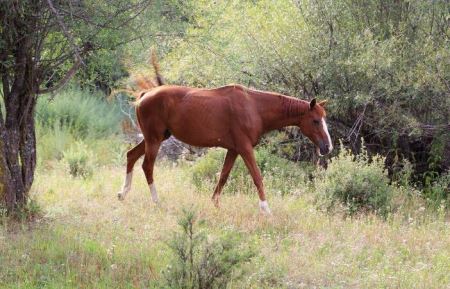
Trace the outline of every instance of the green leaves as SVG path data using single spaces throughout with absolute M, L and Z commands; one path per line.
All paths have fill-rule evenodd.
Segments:
M 226 288 L 230 281 L 235 280 L 241 276 L 236 274 L 242 264 L 250 261 L 250 259 L 256 255 L 252 250 L 242 246 L 237 232 L 232 232 L 224 234 L 218 237 L 208 236 L 205 231 L 197 228 L 201 225 L 198 220 L 197 213 L 192 209 L 184 209 L 181 218 L 177 221 L 181 228 L 181 232 L 175 233 L 168 244 L 175 256 L 172 261 L 163 272 L 165 279 L 165 284 L 160 284 L 165 288 L 205 289 Z
M 305 99 L 319 98 L 331 100 L 328 114 L 332 128 L 335 121 L 341 129 L 331 132 L 336 137 L 344 139 L 364 110 L 362 125 L 355 142 L 362 136 L 377 146 L 377 152 L 389 152 L 393 147 L 406 157 L 416 158 L 417 154 L 428 154 L 432 138 L 423 141 L 424 133 L 419 127 L 423 124 L 439 125 L 448 124 L 450 64 L 448 29 L 445 1 L 353 1 L 349 0 L 329 1 L 231 1 L 214 5 L 207 1 L 191 1 L 188 6 L 191 12 L 185 36 L 177 41 L 164 59 L 163 67 L 171 67 L 164 72 L 169 82 L 195 86 L 210 87 L 233 83 L 239 83 L 261 89 L 275 91 Z M 418 141 L 424 143 L 420 148 L 412 149 Z
M 358 155 L 354 155 L 348 150 L 341 145 L 341 150 L 338 156 L 333 158 L 328 166 L 327 170 L 317 172 L 317 177 L 315 182 L 318 206 L 332 212 L 341 208 L 346 215 L 353 215 L 358 213 L 373 212 L 385 218 L 392 209 L 392 205 L 391 201 L 395 191 L 395 187 L 389 184 L 389 180 L 385 166 L 385 158 L 377 155 L 370 158 L 365 149 Z

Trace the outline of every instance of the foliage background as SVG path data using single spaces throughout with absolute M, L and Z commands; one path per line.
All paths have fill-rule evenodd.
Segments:
M 172 83 L 204 87 L 218 86 L 234 82 L 261 89 L 277 91 L 305 99 L 316 97 L 330 99 L 329 112 L 332 133 L 336 139 L 341 138 L 355 151 L 359 151 L 361 136 L 365 139 L 368 150 L 386 155 L 392 172 L 403 157 L 411 160 L 420 174 L 431 168 L 439 172 L 449 168 L 450 55 L 449 38 L 448 3 L 444 1 L 282 1 L 263 1 L 188 1 L 172 2 L 179 16 L 176 28 L 180 36 L 162 40 L 157 39 L 156 44 L 162 46 L 164 76 Z M 432 150 L 432 146 L 439 146 L 438 151 Z
M 77 28 L 75 36 L 98 35 L 93 43 L 98 48 L 89 55 L 70 86 L 55 94 L 40 96 L 36 106 L 37 162 L 36 179 L 30 191 L 30 201 L 11 218 L 0 208 L 0 288 L 165 288 L 170 284 L 186 284 L 195 289 L 195 272 L 225 268 L 232 278 L 223 278 L 230 288 L 448 288 L 450 283 L 449 170 L 449 8 L 448 1 L 324 0 L 280 1 L 258 0 L 230 1 L 156 0 L 133 19 L 136 25 L 106 30 L 99 34 L 90 26 L 69 25 Z M 159 206 L 151 204 L 148 186 L 138 162 L 135 169 L 132 191 L 125 202 L 118 202 L 116 193 L 122 185 L 127 151 L 134 143 L 127 122 L 127 113 L 133 110 L 125 96 L 115 99 L 108 97 L 109 90 L 132 84 L 132 75 L 153 75 L 148 60 L 151 46 L 158 52 L 163 74 L 169 84 L 211 87 L 236 82 L 259 89 L 273 90 L 305 99 L 329 98 L 328 119 L 336 151 L 323 162 L 327 168 L 318 168 L 312 164 L 311 144 L 293 128 L 269 134 L 255 150 L 263 174 L 273 217 L 259 215 L 254 186 L 242 162 L 238 161 L 224 190 L 220 211 L 213 207 L 210 199 L 224 155 L 221 149 L 210 150 L 200 158 L 171 161 L 159 159 L 155 168 L 155 181 L 162 200 Z M 186 220 L 180 235 L 175 233 L 184 209 L 198 212 L 199 238 L 186 238 Z M 69 59 L 60 69 L 53 72 L 57 81 L 73 60 Z M 111 8 L 102 1 L 95 1 L 96 13 Z M 54 46 L 50 52 L 58 54 L 68 46 Z M 134 1 L 115 0 L 115 4 L 134 5 Z M 56 33 L 51 40 L 57 43 L 63 35 Z M 190 271 L 182 279 L 177 272 Z M 125 36 L 137 35 L 135 39 L 121 39 Z
M 391 180 L 405 169 L 412 169 L 411 182 L 421 187 L 430 188 L 441 182 L 450 166 L 450 85 L 449 6 L 447 1 L 370 1 L 364 0 L 312 1 L 186 1 L 173 0 L 169 1 L 156 1 L 137 18 L 143 32 L 137 39 L 115 50 L 113 57 L 105 51 L 99 51 L 77 76 L 77 83 L 83 87 L 98 88 L 106 91 L 131 84 L 128 75 L 152 75 L 149 59 L 151 47 L 156 50 L 160 59 L 162 72 L 168 83 L 200 87 L 213 87 L 237 82 L 253 88 L 275 91 L 305 99 L 317 98 L 330 100 L 327 108 L 330 130 L 333 137 L 355 153 L 361 152 L 363 139 L 369 155 L 382 154 Z M 294 128 L 267 137 L 275 148 L 271 152 L 289 160 L 310 161 L 315 159 L 311 143 Z M 117 37 L 112 31 L 104 40 Z

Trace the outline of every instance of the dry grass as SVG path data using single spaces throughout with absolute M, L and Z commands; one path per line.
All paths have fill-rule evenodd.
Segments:
M 161 271 L 167 264 L 169 256 L 165 242 L 176 228 L 181 209 L 193 206 L 204 221 L 209 234 L 217 234 L 225 230 L 243 233 L 244 241 L 259 249 L 259 254 L 248 267 L 246 277 L 241 281 L 232 283 L 230 288 L 450 288 L 450 224 L 444 220 L 430 217 L 426 221 L 404 220 L 403 215 L 396 215 L 384 221 L 372 216 L 345 219 L 339 216 L 328 216 L 315 210 L 309 194 L 305 193 L 295 197 L 268 197 L 274 215 L 266 218 L 258 213 L 256 194 L 223 195 L 220 211 L 212 206 L 209 193 L 196 192 L 191 182 L 188 165 L 175 166 L 160 162 L 156 169 L 156 182 L 161 201 L 159 208 L 151 202 L 150 194 L 140 169 L 136 169 L 132 190 L 124 202 L 117 201 L 117 192 L 121 186 L 124 175 L 123 168 L 113 167 L 98 168 L 91 180 L 73 179 L 59 166 L 47 171 L 39 171 L 33 189 L 33 196 L 45 211 L 45 217 L 30 230 L 25 228 L 11 232 L 5 224 L 0 231 L 0 288 L 151 288 L 156 286 Z

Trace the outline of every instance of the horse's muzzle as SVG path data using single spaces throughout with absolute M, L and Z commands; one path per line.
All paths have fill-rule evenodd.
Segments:
M 333 147 L 331 144 L 326 143 L 320 140 L 318 150 L 320 156 L 326 155 L 330 153 L 332 151 Z

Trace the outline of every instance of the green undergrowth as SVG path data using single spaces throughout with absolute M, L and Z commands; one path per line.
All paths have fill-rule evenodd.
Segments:
M 348 150 L 341 145 L 340 152 L 336 157 L 332 158 L 326 170 L 323 170 L 318 173 L 315 183 L 316 192 L 319 206 L 324 208 L 330 212 L 341 206 L 347 215 L 352 215 L 363 212 L 373 212 L 381 216 L 385 217 L 392 211 L 393 207 L 392 201 L 395 194 L 400 192 L 395 185 L 391 185 L 385 165 L 385 158 L 378 155 L 370 157 L 364 147 L 359 155 L 354 155 Z
M 105 96 L 98 92 L 71 87 L 53 96 L 39 98 L 36 109 L 37 149 L 38 165 L 46 168 L 50 167 L 57 161 L 65 161 L 68 172 L 75 177 L 90 177 L 95 167 L 113 164 L 120 164 L 124 162 L 124 156 L 127 146 L 120 133 L 120 123 L 123 117 L 117 106 L 112 102 L 107 102 Z
M 255 255 L 255 251 L 242 244 L 242 234 L 229 230 L 225 230 L 221 235 L 217 236 L 208 235 L 206 228 L 201 226 L 204 222 L 198 219 L 197 213 L 194 209 L 185 210 L 178 221 L 181 230 L 171 236 L 168 245 L 174 255 L 169 263 L 163 271 L 163 277 L 164 281 L 161 282 L 162 287 L 177 289 L 187 288 L 202 289 L 227 288 L 232 280 L 235 282 L 242 278 L 246 272 L 242 271 L 242 265 L 250 262 Z
M 95 168 L 92 178 L 72 178 L 57 166 L 53 169 L 38 170 L 32 190 L 32 197 L 42 210 L 42 216 L 32 222 L 3 222 L 0 227 L 0 288 L 175 288 L 174 284 L 190 284 L 186 288 L 203 288 L 194 284 L 209 270 L 223 270 L 232 274 L 225 288 L 437 288 L 446 288 L 450 285 L 449 272 L 450 227 L 445 215 L 437 217 L 433 212 L 414 204 L 391 213 L 385 220 L 370 212 L 350 218 L 317 210 L 313 201 L 315 192 L 307 191 L 298 195 L 294 194 L 278 195 L 274 189 L 267 189 L 267 197 L 274 215 L 265 217 L 258 212 L 258 199 L 255 189 L 252 194 L 240 192 L 222 194 L 220 210 L 214 207 L 208 194 L 198 191 L 192 181 L 191 163 L 181 162 L 177 165 L 160 159 L 155 167 L 155 181 L 161 201 L 158 206 L 152 203 L 149 189 L 143 174 L 136 170 L 131 191 L 124 202 L 118 201 L 116 193 L 122 185 L 124 174 L 122 166 L 107 166 Z M 193 207 L 197 217 L 194 222 L 187 221 L 184 209 Z M 191 278 L 181 272 L 189 270 Z
M 38 224 L 36 229 L 9 235 L 14 237 L 14 242 L 3 244 L 0 256 L 0 263 L 9 265 L 0 270 L 1 288 L 82 288 L 124 288 L 149 287 L 157 277 L 153 266 L 154 260 L 151 253 L 145 252 L 142 248 L 136 249 L 128 244 L 124 246 L 107 246 L 94 237 L 90 237 L 73 230 L 68 230 L 61 224 L 52 225 Z M 138 276 L 140 281 L 135 281 Z
M 309 186 L 309 177 L 314 167 L 309 163 L 294 163 L 278 156 L 272 153 L 272 147 L 268 145 L 260 145 L 255 150 L 255 155 L 258 166 L 264 178 L 264 184 L 266 189 L 280 196 L 299 193 L 304 190 Z M 192 180 L 197 189 L 201 191 L 211 191 L 218 182 L 225 157 L 226 151 L 222 149 L 213 149 L 208 151 L 206 155 L 196 161 L 192 168 Z M 255 189 L 252 179 L 241 157 L 238 157 L 234 165 L 224 189 L 224 193 L 254 193 Z
M 107 102 L 105 96 L 100 92 L 85 90 L 76 87 L 72 87 L 57 93 L 59 94 L 49 97 L 40 97 L 36 107 L 36 120 L 39 125 L 46 129 L 52 129 L 56 126 L 62 128 L 78 138 L 88 138 L 86 137 L 97 138 L 106 137 L 119 132 L 119 124 L 122 117 L 118 108 L 114 103 Z

